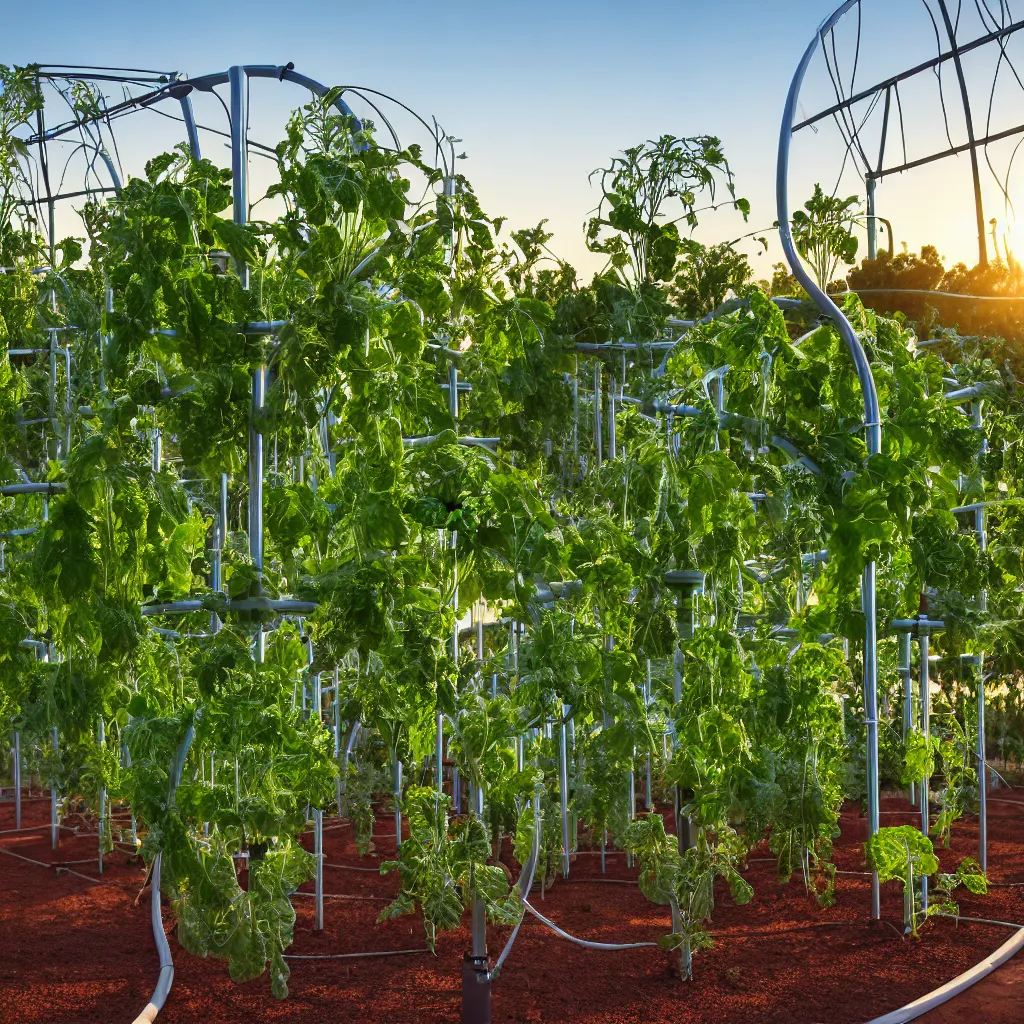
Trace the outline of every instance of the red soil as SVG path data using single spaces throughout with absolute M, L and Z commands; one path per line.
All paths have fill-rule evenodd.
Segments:
M 859 1024 L 924 994 L 971 966 L 1013 934 L 1008 928 L 935 919 L 924 925 L 920 941 L 902 937 L 902 897 L 898 883 L 883 887 L 883 923 L 868 921 L 869 883 L 864 875 L 839 875 L 836 906 L 822 911 L 797 878 L 781 887 L 763 849 L 753 853 L 746 876 L 756 889 L 752 903 L 734 908 L 721 885 L 712 927 L 716 945 L 696 955 L 694 983 L 681 984 L 671 971 L 668 956 L 655 948 L 603 953 L 568 944 L 528 917 L 493 992 L 494 1024 L 593 1022 L 597 1024 Z M 40 867 L 0 854 L 0 1022 L 26 1024 L 91 1024 L 131 1020 L 148 1000 L 158 972 L 146 898 L 138 899 L 145 872 L 124 853 L 107 854 L 102 882 L 92 861 L 72 868 L 96 881 Z M 354 960 L 291 961 L 290 997 L 275 1001 L 266 976 L 241 985 L 231 983 L 224 962 L 188 955 L 170 937 L 176 976 L 160 1024 L 202 1024 L 282 1021 L 309 1024 L 437 1024 L 459 1021 L 462 954 L 471 946 L 467 927 L 438 941 L 437 953 Z M 298 920 L 292 953 L 334 953 L 424 948 L 419 918 L 373 923 L 398 885 L 396 878 L 329 865 L 369 866 L 394 853 L 394 838 L 380 838 L 373 858 L 357 858 L 347 823 L 325 830 L 325 892 L 354 898 L 325 900 L 325 932 L 313 933 L 313 898 L 296 895 Z M 580 853 L 568 880 L 532 900 L 549 917 L 578 937 L 610 942 L 651 941 L 668 931 L 668 910 L 650 905 L 639 892 L 622 855 L 610 856 L 602 877 L 599 856 Z M 926 1020 L 1006 1024 L 1024 1019 L 1020 998 L 1024 970 L 1014 961 L 976 989 L 969 1013 L 959 1001 Z M 1002 789 L 990 807 L 990 881 L 1024 882 L 1020 856 L 1024 793 Z M 59 853 L 52 855 L 48 832 L 0 837 L 0 848 L 42 861 L 76 860 L 94 855 L 96 836 L 63 832 Z M 960 895 L 960 914 L 1024 923 L 1024 887 L 993 887 L 987 897 Z M 865 821 L 851 805 L 845 809 L 835 862 L 841 871 L 861 872 Z M 946 870 L 977 849 L 977 820 L 970 817 L 956 825 L 950 850 L 940 852 Z M 882 824 L 916 822 L 903 799 L 887 798 Z M 48 804 L 25 803 L 23 824 L 48 823 Z M 490 929 L 491 955 L 499 953 L 508 930 Z M 14 827 L 10 802 L 0 805 L 0 830 Z M 381 833 L 393 828 L 391 817 L 381 817 Z

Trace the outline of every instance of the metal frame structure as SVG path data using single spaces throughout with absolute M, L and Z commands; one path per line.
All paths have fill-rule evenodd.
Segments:
M 929 4 L 925 4 L 934 28 L 938 52 L 935 56 L 844 97 L 834 77 L 837 101 L 815 113 L 791 124 L 791 132 L 796 133 L 832 118 L 841 126 L 849 155 L 861 165 L 866 187 L 868 254 L 872 260 L 877 257 L 877 226 L 876 187 L 878 182 L 889 176 L 906 172 L 966 152 L 970 157 L 979 260 L 981 267 L 988 264 L 987 225 L 984 210 L 979 152 L 992 143 L 1024 135 L 1024 123 L 979 137 L 963 62 L 965 56 L 987 46 L 998 46 L 1001 63 L 1006 62 L 1013 68 L 1006 53 L 1006 42 L 1024 28 L 1024 20 L 1008 21 L 1009 9 L 1000 3 L 1001 22 L 989 31 L 965 41 L 960 36 L 960 7 L 952 18 L 946 0 L 936 0 L 943 39 Z M 905 158 L 899 163 L 886 163 L 893 101 L 903 134 L 903 116 L 899 92 L 900 86 L 929 73 L 939 75 L 947 64 L 953 67 L 967 138 L 966 143 L 950 145 L 911 160 Z M 880 99 L 884 102 L 877 160 L 869 156 L 860 137 L 861 129 L 853 115 L 853 109 L 860 103 L 877 103 Z M 837 25 L 848 14 L 856 10 L 859 19 L 862 0 L 848 0 L 823 22 L 815 40 L 814 49 L 819 45 L 828 58 L 827 46 Z M 940 78 L 940 100 L 945 108 Z M 890 256 L 893 242 L 890 226 Z
M 242 65 L 198 78 L 111 69 L 40 69 L 42 74 L 157 87 L 104 112 L 106 120 L 169 101 L 179 104 L 191 153 L 200 156 L 200 130 L 214 131 L 196 123 L 190 97 L 227 84 L 230 92 L 229 134 L 234 179 L 234 223 L 245 224 L 249 215 L 248 80 L 253 78 L 289 81 L 323 97 L 328 89 L 287 66 Z M 576 419 L 573 434 L 578 473 L 581 405 L 590 404 L 593 444 L 591 468 L 600 467 L 607 453 L 612 460 L 623 452 L 616 418 L 626 406 L 641 406 L 641 415 L 663 425 L 672 439 L 675 420 L 704 414 L 701 409 L 663 401 L 649 407 L 625 391 L 627 352 L 638 346 L 624 343 L 606 345 L 582 344 L 576 346 L 582 361 L 594 356 L 592 367 L 574 375 L 572 386 Z M 849 0 L 819 30 L 804 55 L 791 86 L 784 114 L 778 161 L 777 200 L 782 245 L 795 275 L 840 333 L 854 361 L 864 396 L 864 423 L 868 457 L 881 451 L 881 425 L 878 400 L 867 355 L 854 329 L 835 302 L 814 283 L 796 253 L 790 228 L 788 189 L 790 139 L 807 122 L 795 124 L 801 85 L 818 45 L 834 24 L 860 0 Z M 865 568 L 862 587 L 866 626 L 863 687 L 867 730 L 869 826 L 873 833 L 878 829 L 878 746 L 876 581 L 874 563 Z M 488 955 L 483 902 L 476 901 L 472 909 L 472 948 L 463 967 L 463 1020 L 469 1024 L 484 1024 L 490 1020 L 490 986 L 518 935 L 518 924 L 493 966 Z M 250 557 L 259 571 L 263 564 L 263 484 L 267 443 L 258 426 L 268 386 L 268 369 L 262 365 L 252 375 L 247 474 L 250 498 L 247 514 Z M 520 765 L 530 740 L 557 738 L 564 873 L 576 841 L 570 822 L 570 768 L 575 745 L 572 709 L 563 707 L 563 717 L 516 741 Z M 681 573 L 665 581 L 677 591 L 678 645 L 674 662 L 673 694 L 679 699 L 683 666 L 682 645 L 692 637 L 697 618 L 694 602 L 704 583 L 701 573 Z M 655 943 L 595 943 L 573 938 L 528 903 L 540 850 L 540 802 L 535 794 L 533 848 L 517 889 L 525 909 L 562 938 L 593 948 L 609 950 L 651 946 Z M 312 693 L 310 714 L 324 716 L 324 696 L 333 694 L 334 750 L 340 761 L 342 749 L 338 668 L 329 687 L 312 670 L 312 651 L 303 685 L 303 707 Z M 160 979 L 150 1003 L 156 1013 L 164 1004 L 173 974 L 159 913 L 159 867 L 155 868 L 153 929 L 160 953 Z M 52 249 L 55 204 L 61 200 L 120 189 L 119 171 L 101 144 L 95 148 L 113 184 L 67 193 L 52 193 L 47 170 L 45 197 Z M 737 422 L 727 408 L 727 366 L 709 372 L 703 384 L 724 432 Z M 323 808 L 312 808 L 316 863 L 315 928 L 323 928 Z M 315 609 L 309 601 L 254 599 L 228 603 L 233 610 L 262 609 L 297 618 Z M 214 590 L 220 583 L 220 555 L 227 529 L 228 480 L 221 480 L 212 554 Z M 459 380 L 458 352 L 443 351 L 449 407 L 454 422 L 459 423 L 459 394 L 471 385 Z M 47 168 L 46 145 L 85 125 L 86 119 L 46 129 L 40 116 L 39 131 L 31 141 L 40 154 L 40 166 Z M 677 791 L 675 803 L 677 837 L 681 851 L 695 843 L 685 813 L 686 795 Z M 180 601 L 143 607 L 144 615 L 188 614 L 200 610 L 200 601 Z M 46 497 L 67 485 L 27 482 L 4 486 L 0 494 L 32 493 Z M 437 712 L 434 778 L 439 791 L 443 783 L 444 715 Z M 769 442 L 811 473 L 818 468 L 784 439 L 775 437 Z M 538 591 L 538 605 L 550 605 L 570 592 L 570 586 L 551 583 Z M 621 354 L 623 368 L 606 387 L 601 356 Z M 678 336 L 650 343 L 650 350 L 672 349 L 695 324 L 677 321 Z M 524 633 L 522 623 L 510 624 L 509 673 L 515 672 L 516 645 Z M 485 656 L 483 619 L 473 623 L 482 678 Z M 182 771 L 191 738 L 189 734 L 172 767 L 172 790 Z M 272 337 L 280 323 L 245 324 L 246 332 Z M 475 785 L 469 795 L 474 812 L 482 815 L 487 795 Z M 498 438 L 459 437 L 462 444 L 491 449 Z M 353 722 L 344 753 L 346 765 L 362 728 Z M 456 623 L 451 642 L 456 664 L 461 655 L 461 624 Z M 392 767 L 396 795 L 401 793 L 403 766 L 396 756 Z M 264 630 L 257 626 L 254 647 L 256 660 L 262 659 Z M 877 874 L 872 885 L 872 916 L 880 916 Z M 53 843 L 57 844 L 57 791 L 53 791 Z M 395 808 L 396 842 L 401 842 L 401 808 Z M 627 799 L 635 810 L 635 781 L 631 774 Z M 927 651 L 922 656 L 922 695 L 927 682 Z M 645 798 L 651 803 L 651 768 L 648 760 Z M 804 563 L 820 564 L 821 552 L 803 555 Z M 155 463 L 159 467 L 161 439 L 153 437 Z M 410 448 L 430 442 L 431 438 L 407 438 Z M 593 385 L 588 396 L 579 384 L 590 375 Z M 15 736 L 16 762 L 20 773 L 20 737 Z M 984 510 L 977 519 L 979 534 L 984 535 Z M 338 111 L 355 116 L 339 97 Z M 51 651 L 43 642 L 29 640 L 49 656 Z M 751 494 L 755 509 L 766 496 Z M 237 267 L 240 279 L 247 280 L 247 267 Z M 937 627 L 914 620 L 916 629 Z M 785 640 L 791 631 L 780 629 L 776 635 Z M 975 419 L 980 430 L 980 406 L 976 404 Z M 983 731 L 979 740 L 984 773 Z M 211 754 L 210 779 L 212 785 L 215 765 Z M 453 187 L 449 168 L 445 191 Z M 927 829 L 927 799 L 922 811 Z M 210 629 L 220 628 L 215 614 Z M 344 794 L 339 784 L 339 811 Z M 607 853 L 602 842 L 602 868 Z

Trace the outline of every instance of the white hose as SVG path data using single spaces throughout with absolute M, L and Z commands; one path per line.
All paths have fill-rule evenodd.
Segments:
M 151 922 L 160 965 L 158 979 L 150 1001 L 131 1024 L 152 1024 L 165 1003 L 173 981 L 174 971 L 170 948 L 164 931 L 161 907 L 162 850 L 154 858 L 150 879 L 151 891 Z M 171 764 L 168 799 L 168 805 L 172 802 L 194 734 L 194 723 L 203 713 L 199 708 Z
M 151 889 L 151 916 L 154 939 L 157 948 L 160 966 L 158 980 L 150 1001 L 133 1022 L 133 1024 L 152 1024 L 163 1006 L 173 982 L 174 970 L 170 949 L 164 930 L 161 909 L 161 878 L 162 850 L 154 860 L 150 881 Z
M 989 974 L 1008 960 L 1024 946 L 1024 928 L 1020 928 L 1018 932 L 991 954 L 962 974 L 940 987 L 901 1008 L 869 1021 L 868 1024 L 902 1024 L 915 1019 L 960 994 Z
M 611 951 L 658 946 L 658 942 L 618 943 L 604 943 L 581 939 L 566 932 L 543 915 L 524 899 L 524 907 L 550 929 L 562 938 L 586 948 L 607 951 Z

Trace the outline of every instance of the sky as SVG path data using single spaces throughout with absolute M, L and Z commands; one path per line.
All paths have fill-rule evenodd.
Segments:
M 696 235 L 707 242 L 770 228 L 775 218 L 775 170 L 781 115 L 790 80 L 803 51 L 837 0 L 633 0 L 632 4 L 605 0 L 532 0 L 503 4 L 450 0 L 446 4 L 384 0 L 362 5 L 314 0 L 298 3 L 178 0 L 174 5 L 106 0 L 90 5 L 53 0 L 45 8 L 4 0 L 0 63 L 65 63 L 177 70 L 193 77 L 239 63 L 287 63 L 326 84 L 360 84 L 392 94 L 457 137 L 468 158 L 460 164 L 488 211 L 521 228 L 547 218 L 554 250 L 586 272 L 599 268 L 601 259 L 585 250 L 582 225 L 599 198 L 587 175 L 621 149 L 659 135 L 717 134 L 735 173 L 738 192 L 752 202 L 750 223 L 731 212 L 705 217 Z M 967 155 L 881 182 L 877 211 L 893 223 L 896 246 L 936 243 L 947 259 L 974 262 L 978 253 Z M 925 0 L 864 0 L 856 86 L 869 85 L 936 51 Z M 846 161 L 835 125 L 826 121 L 818 132 L 802 131 L 795 141 L 791 200 L 798 205 L 818 180 L 844 194 L 863 194 L 863 184 Z M 909 159 L 946 143 L 933 78 L 902 92 Z M 147 112 L 118 122 L 119 144 L 127 164 L 176 141 L 180 126 Z M 251 131 L 272 145 L 280 135 L 286 108 L 304 100 L 296 86 L 264 83 L 253 93 Z M 972 54 L 967 73 L 977 120 L 985 121 L 988 83 L 999 51 Z M 819 50 L 800 100 L 802 116 L 823 108 L 834 99 Z M 1017 237 L 1013 218 L 986 168 L 986 216 L 998 216 L 1001 231 Z M 837 41 L 838 64 L 848 78 L 856 45 L 854 18 L 848 15 Z M 1016 91 L 1004 66 L 996 114 L 1024 110 L 1024 85 Z M 951 67 L 944 81 L 953 142 L 963 138 L 963 119 Z M 756 242 L 744 242 L 758 276 L 768 276 L 781 251 L 773 240 L 765 253 Z M 965 3 L 961 32 L 968 39 L 983 31 Z M 1014 140 L 995 155 L 1001 176 Z M 897 164 L 896 131 L 890 127 L 889 158 Z M 222 141 L 215 140 L 210 155 L 227 160 Z M 879 104 L 864 131 L 878 130 Z M 864 149 L 877 151 L 877 136 Z

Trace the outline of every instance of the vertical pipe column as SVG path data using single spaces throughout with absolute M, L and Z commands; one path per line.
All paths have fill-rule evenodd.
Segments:
M 923 629 L 919 636 L 921 724 L 922 734 L 926 741 L 930 744 L 930 690 L 929 667 L 929 633 Z M 920 802 L 921 830 L 925 837 L 929 835 L 930 822 L 929 813 L 929 792 L 930 776 L 926 774 L 920 785 Z M 922 902 L 922 910 L 926 911 L 928 907 L 928 878 L 923 874 L 921 880 Z
M 211 553 L 211 588 L 215 593 L 223 590 L 222 571 L 222 554 L 227 538 L 228 480 L 227 473 L 222 473 L 220 482 L 219 495 L 219 510 L 214 522 L 213 533 L 213 549 Z M 221 627 L 221 621 L 216 612 L 211 612 L 210 623 L 210 632 L 217 632 Z
M 876 186 L 877 182 L 875 177 L 869 174 L 866 179 L 867 211 L 866 209 L 867 230 L 868 258 L 874 261 L 877 257 L 877 227 L 875 203 Z
M 403 763 L 397 757 L 397 752 L 394 756 L 393 781 L 393 793 L 395 804 L 394 816 L 396 839 L 396 850 L 400 850 L 402 842 L 402 814 L 401 807 L 403 784 Z
M 873 836 L 879 829 L 879 775 L 877 665 L 876 564 L 872 561 L 865 568 L 862 580 L 862 597 L 866 626 L 864 654 L 864 691 L 866 738 L 867 796 L 869 835 Z M 873 919 L 880 919 L 880 890 L 877 872 L 872 872 L 871 913 Z
M 652 794 L 652 757 L 649 750 L 646 756 L 645 775 L 645 807 L 647 811 L 651 811 L 653 807 Z M 644 694 L 645 714 L 649 713 L 649 709 L 651 701 L 651 659 L 647 658 L 646 663 L 646 675 L 644 687 Z
M 313 810 L 314 824 L 315 890 L 315 909 L 314 930 L 319 931 L 324 929 L 324 919 L 323 864 L 324 859 L 323 848 L 323 811 L 317 808 Z
M 100 787 L 99 800 L 98 843 L 98 874 L 103 875 L 104 842 L 105 838 L 107 793 L 105 785 Z M 105 723 L 101 714 L 98 726 L 98 743 L 102 751 L 105 747 Z
M 594 441 L 595 447 L 596 467 L 600 468 L 603 459 L 602 442 L 603 397 L 602 376 L 602 365 L 600 360 L 595 360 L 593 382 Z
M 51 787 L 51 842 L 53 851 L 58 848 L 59 836 L 58 793 L 55 785 Z M 51 735 L 53 756 L 56 762 L 59 753 L 58 740 L 58 731 L 56 726 L 53 726 Z
M 979 861 L 983 874 L 987 874 L 987 775 L 985 721 L 986 711 L 985 680 L 985 653 L 981 650 L 977 656 L 978 674 L 977 687 L 977 742 L 979 805 Z M 984 503 L 984 476 L 979 466 L 980 500 L 975 513 L 975 527 L 980 552 L 984 554 L 987 550 L 987 536 L 986 511 Z M 981 434 L 980 455 L 987 454 L 989 445 L 983 429 L 982 414 L 982 402 L 972 403 L 972 424 Z M 988 591 L 984 587 L 978 594 L 978 608 L 983 613 L 987 612 Z
M 323 930 L 324 893 L 323 888 L 323 812 L 321 807 L 313 808 L 315 873 L 314 881 L 315 893 L 315 905 L 314 930 L 318 931 Z M 314 673 L 312 677 L 312 709 L 319 724 L 323 722 L 322 705 L 322 682 L 320 673 Z M 307 650 L 308 658 L 307 677 L 313 662 L 313 647 L 311 639 L 307 638 Z M 303 684 L 305 694 L 305 678 Z
M 568 785 L 568 749 L 566 716 L 569 709 L 563 704 L 559 738 L 559 782 L 563 848 L 563 875 L 567 879 L 570 873 L 570 843 Z
M 613 376 L 610 381 L 610 385 L 608 397 L 608 427 L 609 449 L 609 458 L 616 459 L 618 454 L 617 447 L 616 410 L 616 399 L 617 385 L 616 380 Z
M 572 446 L 573 455 L 572 474 L 574 478 L 579 472 L 579 422 L 580 418 L 579 399 L 578 357 L 577 365 L 572 377 L 572 395 L 573 413 Z
M 490 961 L 488 957 L 485 906 L 483 900 L 475 899 L 472 906 L 472 921 L 471 925 L 472 951 L 464 955 L 462 971 L 462 991 L 461 1024 L 491 1024 L 491 996 Z M 484 809 L 484 795 L 482 787 L 473 783 L 471 787 L 471 812 L 482 817 Z
M 99 353 L 100 357 L 99 382 L 101 392 L 105 392 L 106 388 L 104 364 L 106 347 L 110 341 L 110 334 L 105 330 L 99 334 Z M 113 292 L 105 273 L 104 276 L 104 309 L 106 314 L 111 314 L 114 310 Z M 104 320 L 104 327 L 108 327 L 109 323 Z
M 339 667 L 335 666 L 333 673 L 334 702 L 333 706 L 334 726 L 334 758 L 340 769 L 341 749 L 341 719 L 340 696 Z M 342 815 L 342 781 L 340 773 L 336 783 L 336 802 L 338 815 Z
M 13 780 L 15 792 L 15 826 L 16 830 L 21 830 L 22 810 L 21 777 L 21 742 L 20 731 L 15 730 L 13 736 Z
M 909 632 L 903 631 L 898 634 L 898 672 L 902 681 L 903 703 L 902 732 L 904 743 L 913 730 L 913 689 L 911 659 L 911 637 Z M 916 785 L 912 780 L 909 789 L 909 801 L 912 807 L 916 802 Z
M 259 429 L 258 418 L 265 402 L 267 383 L 267 366 L 259 366 L 252 373 L 252 391 L 248 438 L 248 518 L 249 552 L 258 577 L 262 578 L 263 558 L 263 475 L 264 463 L 263 436 Z M 233 221 L 239 225 L 247 224 L 249 209 L 248 182 L 248 114 L 247 77 L 243 66 L 231 66 L 228 71 L 230 90 Z M 265 647 L 262 626 L 258 626 L 254 646 L 254 657 L 257 662 L 263 661 Z M 236 268 L 243 288 L 248 290 L 250 281 L 249 267 L 238 261 Z

